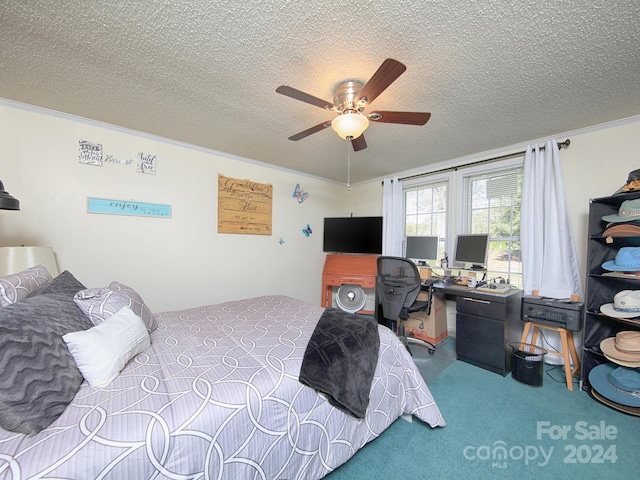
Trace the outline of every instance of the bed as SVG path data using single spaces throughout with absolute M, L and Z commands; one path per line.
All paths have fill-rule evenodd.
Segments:
M 378 436 L 402 414 L 411 414 L 434 428 L 445 424 L 440 411 L 408 352 L 389 329 L 379 325 L 379 356 L 371 384 L 369 404 L 363 419 L 356 418 L 331 405 L 326 396 L 301 383 L 298 378 L 306 348 L 324 309 L 286 296 L 264 296 L 154 315 L 149 347 L 131 359 L 117 377 L 104 388 L 93 388 L 84 380 L 61 416 L 37 434 L 27 435 L 0 429 L 0 479 L 54 478 L 95 479 L 161 478 L 184 479 L 206 478 L 231 479 L 311 479 L 323 477 L 353 456 L 364 445 Z

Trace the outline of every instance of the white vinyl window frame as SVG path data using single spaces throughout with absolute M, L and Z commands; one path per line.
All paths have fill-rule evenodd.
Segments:
M 416 178 L 403 180 L 403 206 L 404 235 L 406 239 L 407 231 L 406 223 L 407 215 L 407 192 L 418 190 L 443 182 L 447 182 L 447 204 L 444 251 L 448 254 L 451 267 L 454 271 L 456 267 L 452 264 L 455 247 L 455 240 L 458 234 L 479 233 L 470 231 L 469 222 L 469 211 L 466 206 L 465 191 L 465 184 L 469 178 L 479 175 L 488 176 L 499 176 L 506 172 L 516 169 L 523 169 L 524 155 L 510 159 L 469 166 L 463 166 L 454 167 L 449 171 L 431 175 L 427 173 Z M 519 231 L 517 235 L 501 240 L 510 241 L 519 241 Z M 498 271 L 493 274 L 503 276 L 509 274 L 509 271 Z M 520 279 L 516 278 L 515 285 L 521 284 L 521 273 Z
M 415 214 L 407 211 L 407 193 L 431 188 L 438 185 L 446 185 L 447 191 L 446 197 L 445 226 L 440 232 L 431 232 L 430 234 L 441 236 L 440 241 L 441 246 L 438 250 L 444 250 L 444 252 L 449 252 L 449 247 L 452 228 L 451 227 L 452 208 L 454 207 L 454 197 L 455 188 L 453 184 L 455 181 L 455 176 L 453 172 L 446 172 L 438 174 L 423 176 L 418 178 L 405 180 L 403 182 L 403 227 L 404 231 L 403 248 L 403 253 L 405 248 L 406 236 L 412 232 L 407 233 L 407 219 L 409 215 Z
M 471 194 L 468 190 L 470 179 L 499 177 L 517 172 L 523 173 L 524 156 L 513 159 L 461 169 L 457 171 L 457 178 L 456 182 L 458 186 L 456 204 L 457 217 L 455 228 L 456 232 L 452 239 L 458 234 L 477 233 L 492 233 L 487 231 L 490 226 L 490 220 L 487 220 L 487 228 L 472 231 L 471 220 L 472 213 L 469 198 Z M 490 264 L 488 268 L 489 276 L 500 276 L 504 278 L 511 278 L 518 287 L 522 282 L 521 266 L 511 264 L 512 260 L 509 258 L 507 267 L 493 271 Z M 490 241 L 499 241 L 510 242 L 511 246 L 515 242 L 520 242 L 519 230 L 508 237 L 490 237 Z M 510 188 L 509 184 L 501 186 L 498 181 L 495 186 L 499 192 L 501 188 Z

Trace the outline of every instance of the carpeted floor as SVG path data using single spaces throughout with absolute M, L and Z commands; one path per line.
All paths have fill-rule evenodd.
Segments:
M 414 359 L 424 375 L 447 423 L 445 428 L 432 429 L 419 421 L 398 420 L 377 439 L 366 446 L 348 462 L 326 477 L 330 480 L 387 479 L 530 479 L 621 479 L 640 478 L 640 418 L 624 414 L 600 404 L 578 389 L 577 378 L 572 392 L 566 389 L 562 367 L 546 365 L 542 388 L 517 383 L 510 375 L 503 377 L 457 360 L 450 341 L 438 346 L 435 356 L 424 358 L 414 350 Z
M 410 348 L 415 362 L 427 384 L 435 378 L 442 371 L 451 364 L 456 361 L 455 344 L 455 338 L 449 337 L 436 346 L 435 354 L 429 354 L 427 349 L 413 344 Z

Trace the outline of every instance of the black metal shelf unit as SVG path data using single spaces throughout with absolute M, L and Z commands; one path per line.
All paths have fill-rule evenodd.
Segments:
M 627 246 L 640 246 L 640 237 L 604 237 L 603 235 L 608 223 L 602 220 L 603 216 L 617 214 L 622 201 L 640 198 L 640 191 L 593 199 L 590 201 L 589 212 L 586 285 L 585 296 L 585 314 L 583 332 L 583 344 L 581 374 L 581 388 L 590 393 L 589 372 L 596 366 L 610 361 L 601 353 L 599 345 L 603 339 L 614 336 L 621 330 L 640 330 L 640 326 L 636 323 L 603 315 L 600 311 L 600 306 L 612 302 L 616 293 L 623 290 L 640 290 L 640 278 L 625 278 L 607 275 L 608 271 L 602 268 L 603 263 L 613 259 L 620 248 Z

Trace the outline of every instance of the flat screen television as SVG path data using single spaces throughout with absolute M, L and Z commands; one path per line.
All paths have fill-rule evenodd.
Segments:
M 489 239 L 488 234 L 459 234 L 456 239 L 454 262 L 458 264 L 471 264 L 471 270 L 482 270 L 486 267 Z
M 414 261 L 421 266 L 430 266 L 428 261 L 437 261 L 438 258 L 439 236 L 406 236 L 405 253 L 405 257 Z
M 383 219 L 381 217 L 328 217 L 324 219 L 323 252 L 328 253 L 361 254 L 382 254 Z

